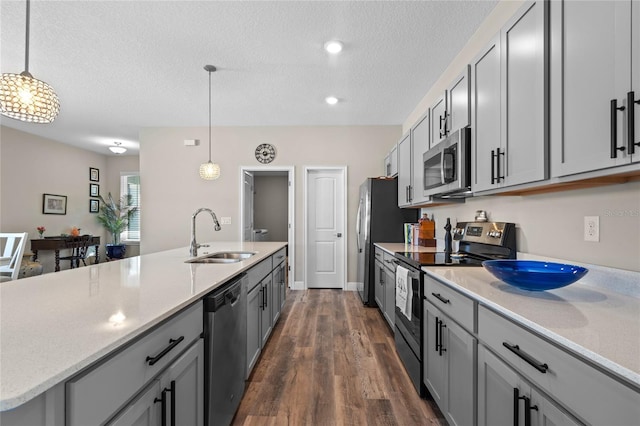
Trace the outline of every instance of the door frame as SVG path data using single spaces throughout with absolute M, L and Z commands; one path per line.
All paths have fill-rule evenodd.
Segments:
M 308 272 L 307 263 L 308 243 L 309 239 L 308 232 L 308 194 L 309 174 L 313 171 L 341 171 L 343 178 L 343 222 L 345 229 L 343 230 L 342 247 L 344 267 L 342 277 L 342 291 L 346 289 L 347 284 L 348 258 L 347 253 L 348 241 L 347 241 L 349 233 L 347 232 L 348 224 L 347 219 L 348 203 L 347 205 L 348 197 L 347 166 L 304 166 L 304 186 L 303 190 L 304 198 L 303 215 L 304 221 L 303 225 L 304 229 L 304 243 L 303 247 L 305 260 L 303 263 L 304 275 L 304 290 L 308 289 Z
M 295 166 L 240 166 L 240 195 L 239 199 L 240 209 L 240 217 L 239 238 L 240 242 L 244 240 L 244 181 L 243 177 L 245 172 L 287 172 L 289 184 L 288 189 L 288 221 L 289 225 L 288 234 L 288 277 L 288 287 L 293 289 L 295 280 L 295 237 Z

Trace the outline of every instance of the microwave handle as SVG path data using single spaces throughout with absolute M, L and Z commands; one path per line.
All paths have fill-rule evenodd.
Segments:
M 441 162 L 440 167 L 441 183 L 443 186 L 446 182 L 445 181 L 445 174 L 444 169 L 445 159 L 444 161 L 445 155 L 445 151 L 443 150 L 440 151 Z

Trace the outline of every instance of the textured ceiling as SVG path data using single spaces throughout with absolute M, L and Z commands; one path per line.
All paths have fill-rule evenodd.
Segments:
M 220 70 L 212 75 L 214 126 L 399 125 L 404 121 L 495 5 L 497 1 L 254 1 L 57 1 L 33 0 L 31 6 L 30 72 L 55 87 L 61 102 L 61 113 L 52 125 L 26 124 L 2 117 L 4 125 L 102 153 L 115 141 L 120 141 L 135 154 L 139 127 L 208 126 L 208 75 L 202 66 L 213 63 Z M 24 68 L 25 1 L 0 1 L 1 71 L 20 73 Z M 331 57 L 322 48 L 324 42 L 334 37 L 346 45 L 341 55 Z M 342 101 L 332 108 L 323 102 L 326 96 L 335 95 Z

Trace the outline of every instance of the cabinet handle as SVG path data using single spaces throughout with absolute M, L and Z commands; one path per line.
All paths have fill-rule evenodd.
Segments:
M 449 304 L 450 302 L 450 300 L 443 297 L 438 293 L 438 294 L 432 292 L 432 295 L 445 304 Z
M 170 384 L 170 389 L 165 389 L 166 391 L 171 393 L 171 417 L 170 415 L 171 421 L 171 426 L 176 426 L 176 408 L 175 410 L 177 396 L 176 398 L 175 380 L 172 380 Z
M 494 161 L 495 157 L 495 150 L 492 150 L 491 153 L 491 184 L 494 184 L 495 182 L 495 165 Z
M 511 345 L 507 342 L 503 342 L 503 346 L 525 361 L 532 366 L 537 370 L 542 373 L 546 373 L 549 367 L 546 363 L 542 364 L 530 355 L 520 349 L 518 345 Z
M 610 122 L 611 127 L 610 131 L 611 135 L 610 146 L 610 158 L 617 158 L 617 151 L 625 151 L 626 147 L 617 147 L 617 111 L 625 111 L 625 106 L 617 107 L 617 99 L 613 99 L 610 103 Z
M 161 426 L 166 426 L 166 389 L 164 389 L 161 393 L 161 397 L 159 398 L 154 398 L 154 404 L 158 402 L 162 403 L 161 404 Z
M 443 333 L 442 329 L 447 327 L 446 326 L 442 320 L 440 320 L 440 331 L 439 336 L 440 340 L 439 345 L 439 356 L 442 356 L 442 352 L 446 352 L 446 348 L 443 347 L 443 342 L 442 344 L 443 337 Z
M 268 308 L 268 288 L 269 287 L 265 286 L 264 290 L 264 307 L 265 309 Z
M 437 316 L 436 318 L 435 327 L 435 351 L 438 352 L 439 352 L 439 339 L 440 327 L 439 325 L 440 321 Z
M 149 356 L 147 356 L 146 361 L 149 365 L 149 366 L 153 366 L 156 363 L 176 346 L 181 342 L 184 340 L 184 336 L 180 336 L 179 338 L 175 339 L 170 339 L 169 341 L 169 345 L 157 355 L 155 357 Z
M 635 146 L 640 146 L 640 142 L 635 142 L 635 104 L 640 104 L 640 99 L 635 101 L 635 95 L 634 91 L 627 92 L 627 105 L 628 109 L 627 118 L 627 128 L 628 138 L 627 142 L 628 146 L 628 154 L 635 154 Z
M 501 179 L 504 180 L 504 176 L 502 175 L 501 174 L 500 160 L 500 156 L 505 156 L 505 152 L 503 151 L 501 152 L 500 148 L 496 148 L 496 182 L 499 183 Z
M 513 426 L 519 426 L 519 402 L 520 398 L 519 393 L 519 389 L 517 388 L 513 388 Z

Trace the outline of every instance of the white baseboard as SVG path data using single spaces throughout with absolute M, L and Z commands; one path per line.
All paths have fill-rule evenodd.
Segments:
M 344 291 L 357 291 L 357 282 L 347 282 L 346 286 L 344 289 Z
M 347 282 L 346 287 L 345 285 L 344 291 L 357 291 L 357 282 Z M 305 290 L 305 286 L 303 281 L 294 281 L 294 286 L 290 289 L 295 290 Z

